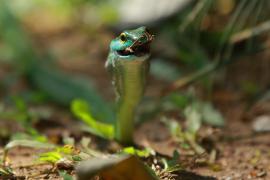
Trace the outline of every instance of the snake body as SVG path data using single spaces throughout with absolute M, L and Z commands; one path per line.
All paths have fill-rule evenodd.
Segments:
M 134 119 L 136 108 L 140 101 L 143 96 L 145 87 L 146 77 L 147 77 L 149 64 L 147 60 L 141 61 L 142 60 L 128 61 L 120 60 L 116 62 L 114 71 L 115 75 L 115 84 L 117 96 L 117 110 L 116 133 L 116 138 L 120 140 L 125 143 L 129 143 L 130 139 L 132 139 L 132 134 L 129 132 L 133 132 L 134 128 Z

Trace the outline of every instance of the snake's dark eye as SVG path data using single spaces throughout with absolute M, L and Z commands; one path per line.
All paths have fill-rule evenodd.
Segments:
M 124 42 L 127 40 L 126 35 L 123 33 L 121 33 L 120 36 L 120 40 Z

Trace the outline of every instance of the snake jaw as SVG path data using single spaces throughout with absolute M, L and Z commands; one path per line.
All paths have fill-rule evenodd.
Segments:
M 147 31 L 146 31 L 143 36 L 135 40 L 134 41 L 130 46 L 122 50 L 118 50 L 117 53 L 122 56 L 132 56 L 141 57 L 150 54 L 150 44 L 153 40 L 154 39 L 154 35 L 151 34 Z
M 117 53 L 122 56 L 129 56 L 131 55 L 139 57 L 146 55 L 148 55 L 150 52 L 150 42 L 148 42 L 146 43 L 133 45 L 124 49 L 125 50 L 118 50 Z

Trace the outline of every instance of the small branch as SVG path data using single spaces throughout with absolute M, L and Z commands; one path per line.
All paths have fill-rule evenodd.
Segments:
M 235 44 L 251 38 L 255 36 L 257 36 L 268 31 L 270 31 L 270 21 L 266 21 L 266 22 L 260 24 L 254 27 L 244 30 L 233 35 L 232 36 L 229 41 L 230 43 L 231 44 Z
M 206 75 L 210 73 L 216 69 L 217 69 L 218 65 L 219 64 L 215 62 L 208 65 L 200 70 L 199 70 L 196 72 L 179 79 L 172 83 L 172 85 L 171 85 L 163 90 L 162 89 L 161 96 L 165 96 L 171 92 L 176 90 L 180 88 L 182 88 L 188 85 L 201 78 L 201 77 Z
M 186 133 L 185 134 L 185 138 L 189 144 L 196 153 L 196 154 L 200 155 L 206 152 L 206 150 L 198 144 L 196 142 L 195 137 L 190 134 Z
M 187 19 L 186 17 L 184 21 L 179 27 L 179 31 L 181 32 L 185 31 L 186 28 L 200 15 L 200 11 L 201 13 L 204 7 L 205 7 L 208 2 L 208 0 L 200 0 L 202 1 L 198 1 L 197 3 L 191 12 L 191 13 L 188 14 Z

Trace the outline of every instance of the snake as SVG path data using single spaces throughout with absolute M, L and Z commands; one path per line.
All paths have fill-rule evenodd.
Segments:
M 150 46 L 152 41 L 154 37 L 149 31 L 146 27 L 143 26 L 138 28 L 130 30 L 125 30 L 117 37 L 111 41 L 109 54 L 107 60 L 105 64 L 106 69 L 109 71 L 112 79 L 112 83 L 114 87 L 116 96 L 116 108 L 115 139 L 124 144 L 129 144 L 133 142 L 134 123 L 134 119 L 137 107 L 141 100 L 144 95 L 145 88 L 146 86 L 146 82 L 150 66 L 149 58 L 150 56 Z

